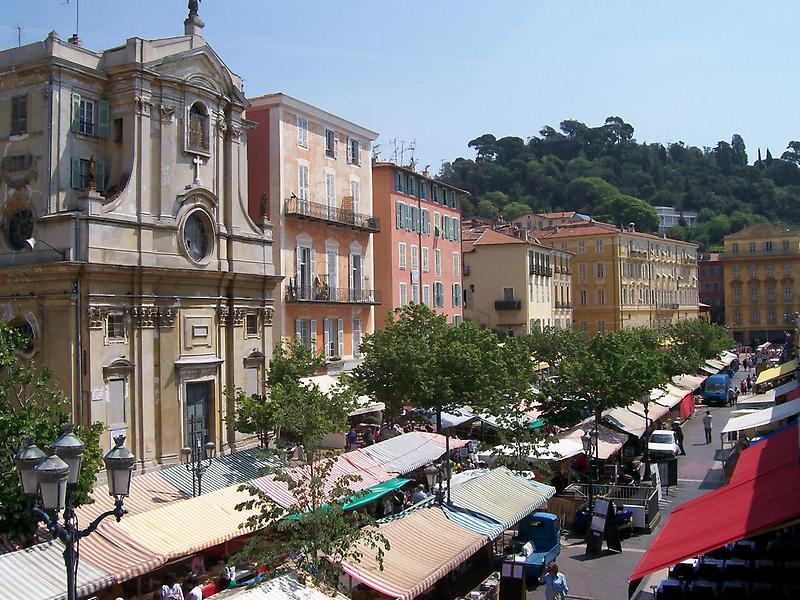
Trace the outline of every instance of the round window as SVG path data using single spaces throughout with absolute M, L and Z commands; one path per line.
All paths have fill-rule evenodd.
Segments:
M 195 211 L 188 216 L 184 225 L 183 238 L 187 253 L 194 261 L 201 261 L 209 255 L 211 248 L 211 229 L 208 220 L 201 211 Z
M 32 237 L 33 233 L 33 213 L 28 209 L 21 209 L 14 212 L 8 221 L 7 230 L 8 242 L 13 250 L 23 250 L 26 246 L 26 241 Z
M 14 324 L 12 326 L 20 338 L 20 345 L 18 350 L 24 354 L 29 355 L 33 353 L 34 347 L 34 332 L 32 326 L 26 321 L 22 321 Z

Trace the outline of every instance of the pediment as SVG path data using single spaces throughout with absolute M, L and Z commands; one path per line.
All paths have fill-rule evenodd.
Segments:
M 146 66 L 166 78 L 180 80 L 191 86 L 215 93 L 245 103 L 245 97 L 239 86 L 239 77 L 233 74 L 214 51 L 207 45 L 167 56 Z

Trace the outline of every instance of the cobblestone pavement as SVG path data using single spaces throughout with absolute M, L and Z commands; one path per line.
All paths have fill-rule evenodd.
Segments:
M 683 426 L 686 455 L 678 458 L 678 487 L 670 489 L 661 502 L 662 517 L 659 525 L 653 533 L 639 535 L 623 540 L 621 555 L 604 550 L 600 556 L 585 555 L 585 545 L 581 539 L 566 537 L 562 539 L 562 551 L 558 560 L 559 568 L 566 576 L 570 590 L 569 599 L 623 600 L 628 598 L 628 577 L 667 519 L 674 508 L 713 489 L 721 486 L 724 482 L 721 463 L 719 459 L 720 443 L 719 431 L 725 424 L 732 409 L 727 407 L 709 407 L 713 420 L 712 444 L 706 444 L 701 417 L 705 414 L 706 406 L 699 406 L 694 414 Z M 667 573 L 663 572 L 644 579 L 634 600 L 652 600 L 650 585 L 656 585 Z M 541 600 L 545 598 L 543 585 L 528 592 L 527 600 Z M 741 371 L 733 378 L 737 385 L 745 372 Z

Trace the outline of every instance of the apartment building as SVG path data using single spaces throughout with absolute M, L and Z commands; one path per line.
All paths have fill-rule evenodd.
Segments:
M 671 228 L 682 225 L 686 227 L 692 227 L 696 224 L 698 215 L 696 212 L 676 210 L 673 206 L 655 206 L 658 217 L 659 223 L 658 233 L 668 233 Z
M 461 202 L 468 192 L 440 182 L 423 173 L 388 162 L 375 162 L 372 168 L 373 194 L 375 214 L 385 226 L 375 236 L 375 269 L 377 286 L 383 293 L 384 301 L 376 315 L 376 327 L 382 328 L 391 312 L 412 302 L 424 304 L 446 317 L 449 323 L 458 324 L 463 320 L 462 258 L 461 251 Z
M 719 253 L 700 253 L 698 257 L 698 279 L 699 301 L 707 306 L 711 322 L 721 325 L 725 325 L 725 290 L 723 268 Z
M 572 323 L 571 296 L 571 253 L 542 245 L 526 236 L 515 237 L 489 228 L 477 231 L 465 230 L 464 235 L 464 252 L 465 318 L 482 327 L 486 327 L 515 336 L 525 335 L 536 329 L 551 326 L 570 328 Z
M 767 341 L 784 341 L 784 330 L 791 328 L 791 319 L 786 318 L 800 310 L 796 280 L 800 270 L 800 232 L 760 223 L 724 238 L 724 252 L 718 256 L 723 266 L 725 309 L 725 323 L 737 341 L 747 344 L 755 344 Z
M 246 104 L 241 82 L 202 37 L 202 23 L 190 13 L 183 35 L 154 41 L 133 37 L 110 50 L 94 51 L 60 39 L 53 31 L 44 41 L 0 51 L 0 217 L 4 234 L 0 238 L 0 318 L 29 338 L 25 355 L 49 367 L 71 401 L 75 423 L 104 422 L 109 432 L 100 439 L 106 449 L 120 432 L 144 467 L 178 461 L 180 449 L 188 445 L 192 428 L 222 451 L 243 441 L 233 428 L 233 400 L 224 394 L 230 385 L 259 391 L 272 343 L 273 288 L 277 285 L 272 259 L 272 226 L 252 220 L 246 209 L 247 122 L 243 115 Z
M 374 307 L 381 303 L 381 294 L 376 288 L 373 270 L 373 237 L 380 229 L 380 220 L 373 215 L 371 153 L 371 143 L 378 136 L 375 132 L 285 94 L 277 93 L 250 99 L 246 117 L 257 125 L 249 137 L 249 213 L 258 222 L 269 221 L 276 229 L 274 262 L 283 280 L 280 287 L 281 302 L 274 324 L 281 337 L 297 336 L 309 347 L 323 354 L 329 362 L 328 372 L 351 368 L 359 360 L 362 336 L 374 329 Z
M 516 228 L 532 231 L 541 230 L 558 226 L 566 223 L 584 221 L 590 221 L 591 217 L 572 211 L 558 211 L 560 212 L 529 213 L 513 219 L 511 222 Z
M 639 232 L 631 228 L 623 230 L 607 224 L 597 222 L 568 223 L 539 234 L 539 241 L 549 246 L 574 253 L 571 263 L 573 295 L 573 328 L 592 334 L 611 331 L 622 328 L 644 326 L 656 328 L 680 320 L 698 317 L 697 269 L 696 255 L 697 245 Z

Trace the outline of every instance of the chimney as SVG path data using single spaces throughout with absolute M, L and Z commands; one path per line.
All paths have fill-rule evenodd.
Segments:
M 78 46 L 82 45 L 80 38 L 79 38 L 77 33 L 75 33 L 69 38 L 68 39 L 68 43 Z
M 430 177 L 429 172 L 430 165 L 426 165 L 422 172 L 422 175 L 427 178 L 429 178 Z
M 629 231 L 631 232 L 635 232 L 635 224 L 634 222 L 630 222 L 628 228 Z

